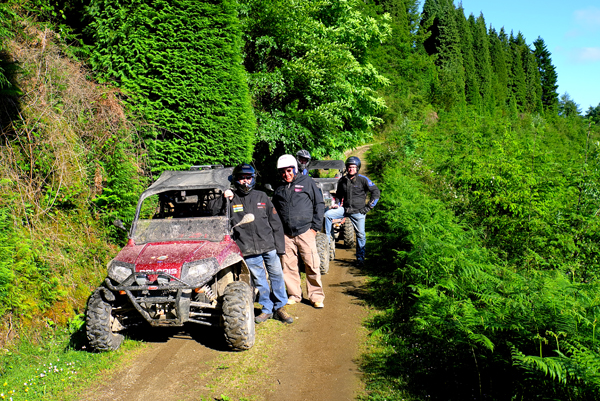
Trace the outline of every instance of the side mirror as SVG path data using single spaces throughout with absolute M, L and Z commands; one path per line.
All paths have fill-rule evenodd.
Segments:
M 232 227 L 232 229 L 241 225 L 247 224 L 252 222 L 256 219 L 255 218 L 254 214 L 246 214 L 239 223 Z
M 119 219 L 117 219 L 113 221 L 113 225 L 122 230 L 126 232 L 128 232 L 129 231 L 125 228 L 123 222 Z
M 269 183 L 268 183 L 264 186 L 265 188 L 266 189 L 270 191 L 273 192 L 274 190 L 271 184 Z

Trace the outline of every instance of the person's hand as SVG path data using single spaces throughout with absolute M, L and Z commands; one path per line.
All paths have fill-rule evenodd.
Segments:
M 339 208 L 339 205 L 337 204 L 333 204 L 331 207 L 331 209 L 335 209 Z
M 233 193 L 230 189 L 227 189 L 224 193 L 224 197 L 229 199 L 230 200 L 232 199 L 234 194 Z
M 371 209 L 371 207 L 370 206 L 366 206 L 362 208 L 359 211 L 359 213 L 366 215 Z

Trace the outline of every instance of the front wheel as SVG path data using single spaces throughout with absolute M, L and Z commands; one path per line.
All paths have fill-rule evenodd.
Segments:
M 87 338 L 92 349 L 96 351 L 108 351 L 118 349 L 122 343 L 124 338 L 123 335 L 114 331 L 114 327 L 122 327 L 112 313 L 113 307 L 109 302 L 104 299 L 102 295 L 103 289 L 98 287 L 93 293 L 88 302 L 86 317 L 86 332 Z
M 236 281 L 228 284 L 224 291 L 222 308 L 225 338 L 230 348 L 236 351 L 248 350 L 254 345 L 255 339 L 255 327 L 252 297 L 253 292 L 249 285 L 241 281 Z

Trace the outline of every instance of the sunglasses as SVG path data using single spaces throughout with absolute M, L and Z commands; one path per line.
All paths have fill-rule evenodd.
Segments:
M 294 168 L 282 168 L 278 170 L 280 174 L 292 173 L 294 172 Z

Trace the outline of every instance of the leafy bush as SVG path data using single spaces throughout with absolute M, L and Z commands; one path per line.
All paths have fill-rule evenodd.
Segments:
M 391 31 L 386 16 L 377 20 L 362 12 L 362 3 L 355 0 L 346 1 L 332 0 L 313 2 L 298 2 L 287 0 L 243 0 L 241 16 L 246 43 L 244 64 L 249 75 L 249 83 L 258 121 L 258 139 L 261 144 L 255 158 L 262 159 L 276 151 L 294 153 L 301 148 L 308 148 L 314 156 L 321 157 L 328 155 L 340 156 L 346 149 L 360 145 L 371 137 L 371 129 L 382 121 L 378 116 L 386 108 L 383 99 L 374 91 L 388 82 L 366 58 L 368 48 L 385 39 Z

